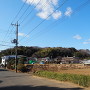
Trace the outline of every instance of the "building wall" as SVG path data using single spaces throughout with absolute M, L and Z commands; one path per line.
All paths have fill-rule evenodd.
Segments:
M 15 59 L 16 57 L 16 55 L 7 55 L 9 56 L 5 56 L 1 57 L 2 59 L 1 65 L 2 63 L 5 67 L 5 64 L 7 64 L 7 60 L 11 59 Z M 22 57 L 24 55 L 18 55 L 18 58 Z
M 3 56 L 2 58 L 1 65 L 2 63 L 5 67 L 5 64 L 7 64 L 7 60 L 9 60 L 9 58 L 15 58 L 15 55 L 10 55 L 8 56 Z

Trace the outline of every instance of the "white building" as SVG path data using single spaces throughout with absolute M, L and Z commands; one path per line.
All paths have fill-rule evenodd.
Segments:
M 84 64 L 90 64 L 90 60 L 85 60 L 81 62 Z
M 1 64 L 3 64 L 5 66 L 7 64 L 7 60 L 11 59 L 15 59 L 16 57 L 16 55 L 10 55 L 1 57 L 2 59 Z M 24 55 L 18 55 L 18 58 L 22 56 Z

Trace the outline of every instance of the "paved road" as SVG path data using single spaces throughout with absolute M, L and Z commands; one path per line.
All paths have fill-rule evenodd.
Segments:
M 30 75 L 32 74 L 21 73 L 17 73 L 9 71 L 2 69 L 0 69 L 0 90 L 82 90 L 84 89 L 80 87 L 75 85 L 75 84 L 61 82 L 53 80 L 42 78 L 34 76 Z

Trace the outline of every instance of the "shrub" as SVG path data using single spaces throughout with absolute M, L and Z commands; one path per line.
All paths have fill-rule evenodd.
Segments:
M 15 64 L 15 60 L 14 59 L 10 59 L 8 60 L 7 61 L 7 65 L 5 66 L 9 69 L 13 69 L 11 70 L 15 69 L 15 65 L 13 64 Z
M 11 64 L 9 62 L 7 65 L 8 70 L 9 69 L 11 69 Z
M 18 64 L 17 66 L 17 70 L 19 70 L 21 72 L 27 72 L 27 68 L 22 64 Z
M 35 71 L 35 75 L 44 77 L 52 79 L 54 79 L 62 81 L 68 81 L 82 86 L 86 87 L 90 86 L 90 76 L 83 75 L 71 74 L 64 74 L 66 73 L 63 74 L 54 72 L 44 71 L 37 71 L 36 73 Z

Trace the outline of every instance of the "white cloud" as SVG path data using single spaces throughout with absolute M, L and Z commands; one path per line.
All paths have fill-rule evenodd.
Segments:
M 58 11 L 52 15 L 54 19 L 58 19 L 62 16 L 62 12 L 60 11 Z
M 48 15 L 48 13 L 46 12 L 41 12 L 36 15 L 42 18 L 42 19 L 46 19 Z
M 84 44 L 90 44 L 90 39 L 86 40 L 84 40 L 86 41 L 82 43 Z
M 18 33 L 19 36 L 24 36 L 24 33 Z
M 73 12 L 71 7 L 67 7 L 65 14 L 64 12 L 65 16 L 71 16 L 72 12 Z
M 54 12 L 56 7 L 58 6 L 58 2 L 59 2 L 59 0 L 27 0 L 27 2 L 25 3 L 32 4 L 33 5 L 36 6 L 36 9 L 37 9 L 38 13 L 37 13 L 37 16 L 39 16 L 40 18 L 45 19 L 51 14 L 54 12 L 54 14 L 51 16 L 53 19 L 57 19 L 60 18 L 62 16 L 61 11 L 57 10 L 56 12 Z M 24 0 L 25 1 L 25 0 Z M 39 3 L 39 4 L 38 3 Z M 37 4 L 38 4 L 38 5 Z M 37 6 L 36 5 L 37 5 Z
M 85 41 L 90 41 L 90 39 L 89 39 Z
M 27 35 L 23 33 L 18 33 L 19 36 L 26 37 L 24 36 L 29 37 L 29 35 L 25 36 Z
M 73 35 L 73 38 L 79 40 L 83 38 L 79 35 L 75 35 L 74 37 Z
M 90 44 L 90 42 L 83 42 L 83 44 Z

